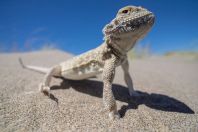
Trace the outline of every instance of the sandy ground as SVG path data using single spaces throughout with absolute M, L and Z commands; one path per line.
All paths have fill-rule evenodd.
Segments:
M 141 97 L 129 97 L 126 85 L 123 80 L 123 73 L 120 67 L 117 69 L 113 87 L 113 89 L 117 102 L 119 112 L 122 118 L 120 120 L 110 121 L 106 113 L 103 112 L 102 95 L 102 82 L 99 80 L 70 81 L 58 79 L 53 79 L 52 86 L 52 94 L 49 98 L 38 92 L 38 85 L 42 80 L 44 75 L 30 71 L 21 68 L 18 62 L 18 56 L 22 57 L 25 63 L 29 64 L 49 67 L 66 60 L 72 56 L 72 55 L 59 51 L 42 51 L 40 52 L 5 54 L 0 54 L 0 131 L 41 131 L 45 132 L 54 131 L 112 131 L 192 131 L 198 131 L 198 62 L 191 60 L 179 58 L 174 58 L 154 57 L 138 60 L 132 60 L 130 63 L 130 72 L 133 78 L 135 89 L 140 93 Z

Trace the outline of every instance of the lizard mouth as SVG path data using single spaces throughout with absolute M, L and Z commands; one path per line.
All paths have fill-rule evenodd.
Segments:
M 116 18 L 117 19 L 112 20 L 112 22 L 104 27 L 103 32 L 106 36 L 113 35 L 111 34 L 116 35 L 118 35 L 124 33 L 133 32 L 140 28 L 145 26 L 148 25 L 151 27 L 153 25 L 155 17 L 154 16 L 152 13 L 147 13 L 147 14 L 139 16 L 134 16 L 136 17 L 126 19 L 122 19 L 120 20 Z

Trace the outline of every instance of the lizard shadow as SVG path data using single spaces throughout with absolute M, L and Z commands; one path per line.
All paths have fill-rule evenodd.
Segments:
M 123 105 L 119 111 L 121 117 L 124 117 L 127 110 L 134 109 L 138 109 L 138 106 L 143 104 L 150 108 L 163 111 L 172 112 L 185 113 L 190 114 L 194 114 L 194 111 L 184 103 L 172 97 L 170 97 L 166 95 L 154 93 L 149 93 L 140 91 L 136 91 L 141 95 L 137 97 L 131 97 L 128 92 L 128 88 L 125 87 L 117 84 L 113 84 L 113 92 L 116 100 L 118 100 L 122 102 L 125 102 L 129 105 Z M 99 81 L 93 80 L 85 80 L 79 81 L 67 80 L 63 79 L 60 86 L 52 86 L 50 90 L 67 89 L 71 87 L 77 91 L 82 93 L 89 94 L 89 95 L 97 97 L 102 98 L 103 88 L 103 83 Z

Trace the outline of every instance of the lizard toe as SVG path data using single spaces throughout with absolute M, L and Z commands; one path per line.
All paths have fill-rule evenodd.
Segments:
M 50 94 L 50 87 L 49 86 L 45 86 L 45 85 L 41 83 L 39 86 L 39 91 L 43 93 L 44 93 L 44 94 L 49 96 Z
M 118 112 L 110 112 L 109 115 L 110 120 L 116 120 L 120 119 L 121 116 L 120 115 Z

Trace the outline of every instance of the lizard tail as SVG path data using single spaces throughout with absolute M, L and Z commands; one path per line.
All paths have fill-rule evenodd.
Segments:
M 24 64 L 21 58 L 19 58 L 19 62 L 22 67 L 22 68 L 27 69 L 38 72 L 44 74 L 46 74 L 50 69 L 51 68 L 46 68 L 34 66 L 26 65 Z

